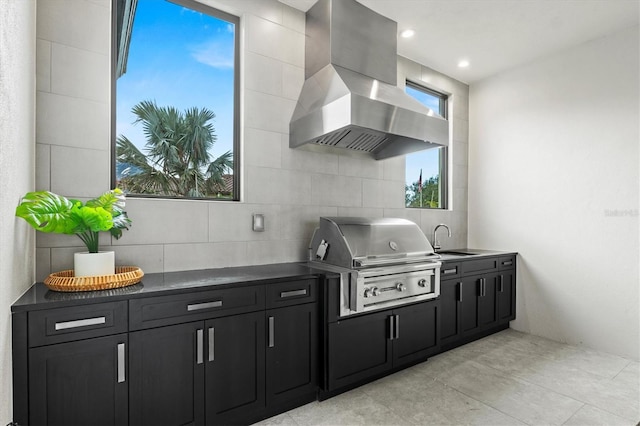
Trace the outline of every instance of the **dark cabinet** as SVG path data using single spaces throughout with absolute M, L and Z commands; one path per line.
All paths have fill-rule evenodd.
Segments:
M 253 313 L 220 318 L 206 322 L 205 329 L 206 334 L 204 355 L 205 373 L 205 413 L 206 424 L 232 424 L 247 418 L 249 414 L 263 410 L 265 403 L 265 337 L 264 312 Z
M 306 275 L 304 278 L 277 279 L 245 285 L 197 288 L 185 291 L 161 291 L 151 296 L 100 303 L 85 303 L 70 297 L 68 306 L 58 303 L 56 308 L 44 309 L 40 306 L 13 313 L 14 391 L 14 423 L 40 425 L 186 425 L 249 424 L 314 400 L 317 396 L 318 361 L 319 348 L 317 278 Z
M 250 412 L 262 409 L 264 404 L 264 312 L 258 312 L 158 328 L 131 333 L 131 424 L 137 425 L 216 424 L 232 423 Z
M 488 275 L 480 277 L 476 279 L 477 289 L 477 295 L 476 300 L 477 304 L 478 326 L 482 327 L 491 325 L 496 322 L 496 287 L 497 275 L 493 274 L 488 274 Z
M 120 425 L 127 424 L 128 410 L 128 390 L 126 358 L 127 344 L 127 334 L 115 335 L 38 347 L 29 349 L 29 425 Z
M 314 400 L 317 388 L 318 368 L 318 315 L 316 303 L 308 303 L 300 305 L 266 311 L 267 327 L 266 370 L 266 401 L 268 406 L 275 406 L 285 404 L 301 397 L 310 396 L 308 399 Z
M 394 367 L 398 367 L 415 363 L 417 361 L 426 359 L 430 355 L 438 351 L 439 341 L 438 331 L 439 327 L 438 318 L 439 302 L 427 302 L 395 309 L 393 312 L 393 326 L 394 330 L 393 339 L 393 363 Z
M 498 321 L 509 321 L 515 319 L 516 306 L 515 305 L 515 270 L 506 270 L 501 272 L 498 276 L 497 288 L 496 292 L 497 296 L 497 313 Z
M 509 321 L 515 319 L 515 255 L 502 258 L 474 259 L 465 260 L 454 263 L 444 263 L 441 269 L 441 293 L 440 297 L 441 307 L 441 350 L 447 350 L 508 327 Z
M 204 366 L 198 346 L 198 335 L 202 333 L 203 322 L 194 322 L 130 333 L 130 421 L 132 425 L 204 425 Z
M 459 297 L 460 309 L 460 333 L 468 333 L 477 329 L 479 325 L 478 318 L 479 279 L 475 277 L 460 279 L 458 283 L 460 298 Z
M 383 311 L 332 323 L 328 327 L 328 358 L 327 362 L 328 378 L 328 390 L 337 389 L 382 373 L 392 368 L 391 335 L 391 316 L 389 312 Z
M 460 320 L 462 314 L 461 295 L 461 283 L 457 280 L 442 280 L 441 285 L 440 303 L 441 309 L 441 344 L 445 344 L 449 342 L 457 339 L 461 329 Z
M 314 280 L 298 282 L 300 289 L 290 289 L 292 282 L 282 283 L 284 290 L 273 295 L 270 288 L 266 304 L 285 307 L 231 315 L 131 332 L 132 384 L 131 425 L 164 425 L 187 424 L 202 425 L 250 423 L 270 414 L 270 410 L 305 397 L 305 402 L 315 399 L 317 379 L 317 312 Z M 238 297 L 231 291 L 219 295 L 211 291 L 204 295 L 192 295 L 190 299 L 180 295 L 179 301 L 155 299 L 151 302 L 137 302 L 142 306 L 152 307 L 161 304 L 163 314 L 142 312 L 138 317 L 146 321 L 154 321 L 164 324 L 167 318 L 173 317 L 175 321 L 194 311 L 197 316 L 217 314 L 222 306 L 238 310 L 230 302 L 237 300 L 249 309 L 255 309 L 253 300 L 264 300 L 263 296 L 246 298 Z M 258 289 L 250 287 L 246 289 L 246 294 L 259 294 Z M 280 302 L 280 292 L 285 300 Z
M 424 360 L 430 355 L 438 351 L 439 343 L 439 301 L 429 301 L 390 310 L 373 313 L 330 323 L 327 330 L 328 359 L 326 365 L 328 376 L 327 391 L 331 391 L 373 378 L 395 369 Z

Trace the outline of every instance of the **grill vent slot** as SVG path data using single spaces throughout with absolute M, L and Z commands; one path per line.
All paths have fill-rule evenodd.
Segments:
M 339 144 L 342 139 L 348 135 L 352 131 L 349 129 L 343 129 L 338 131 L 330 133 L 319 138 L 314 141 L 314 143 L 322 145 L 331 146 L 335 146 Z
M 368 152 L 372 152 L 378 147 L 382 144 L 388 139 L 384 135 L 380 135 L 371 133 L 361 133 L 360 135 L 347 145 L 347 148 L 352 149 Z

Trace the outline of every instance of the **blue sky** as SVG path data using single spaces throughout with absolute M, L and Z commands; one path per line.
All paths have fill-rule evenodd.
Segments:
M 438 175 L 439 171 L 439 160 L 438 149 L 429 149 L 406 155 L 406 184 L 410 185 L 418 180 L 420 175 L 421 168 L 422 172 L 423 183 L 430 177 Z M 407 86 L 406 92 L 433 110 L 434 112 L 439 113 L 439 99 L 436 97 Z
M 159 106 L 173 106 L 181 110 L 193 107 L 205 107 L 217 114 L 213 122 L 218 140 L 211 151 L 214 158 L 233 148 L 233 51 L 234 31 L 233 24 L 165 1 L 153 0 L 138 0 L 128 59 L 127 72 L 117 80 L 116 115 L 116 135 L 125 134 L 143 151 L 145 141 L 141 125 L 132 125 L 136 117 L 130 112 L 133 106 L 143 100 L 155 100 Z

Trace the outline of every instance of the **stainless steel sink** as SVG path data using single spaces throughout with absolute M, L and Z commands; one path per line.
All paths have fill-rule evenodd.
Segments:
M 478 255 L 477 253 L 473 253 L 458 251 L 439 251 L 441 252 L 437 252 L 437 254 L 450 256 L 454 256 L 461 257 Z

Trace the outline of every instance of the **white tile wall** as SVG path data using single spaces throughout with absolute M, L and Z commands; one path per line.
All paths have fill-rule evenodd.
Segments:
M 36 39 L 36 90 L 45 91 L 50 91 L 51 77 L 51 43 L 50 41 Z
M 68 46 L 57 43 L 51 43 L 51 83 L 50 88 L 51 92 L 77 98 L 88 99 L 107 103 L 109 96 L 109 85 L 105 85 L 103 81 L 108 81 L 110 74 L 109 56 L 108 55 Z
M 450 94 L 454 131 L 452 144 L 453 209 L 449 211 L 404 209 L 405 159 L 400 157 L 379 161 L 357 156 L 341 156 L 326 152 L 320 147 L 289 148 L 288 125 L 304 80 L 304 14 L 275 0 L 199 0 L 241 17 L 243 43 L 242 119 L 243 151 L 243 201 L 224 202 L 128 198 L 127 210 L 134 223 L 120 240 L 114 241 L 106 234 L 101 236 L 102 249 L 111 245 L 116 252 L 118 264 L 134 264 L 142 267 L 147 273 L 306 260 L 308 243 L 320 216 L 405 217 L 415 221 L 430 236 L 434 226 L 442 222 L 452 225 L 453 236 L 440 238 L 444 247 L 466 246 L 468 86 L 400 56 L 398 82 L 402 87 L 407 76 Z M 38 3 L 37 56 L 37 185 L 75 197 L 95 197 L 110 187 L 110 119 L 108 62 L 110 13 L 108 0 L 57 0 Z M 70 267 L 71 253 L 82 250 L 82 244 L 77 237 L 39 234 L 37 238 L 37 279 L 43 279 L 50 271 Z M 254 232 L 251 227 L 252 213 L 265 213 L 266 232 Z
M 85 99 L 54 94 L 38 91 L 36 97 L 36 139 L 38 143 L 84 148 L 109 150 L 110 109 L 108 103 Z
M 69 196 L 93 198 L 98 196 L 109 187 L 110 163 L 104 159 L 110 152 L 103 150 L 72 148 L 52 145 L 50 157 L 51 162 L 50 166 L 52 170 L 50 184 L 52 192 Z

